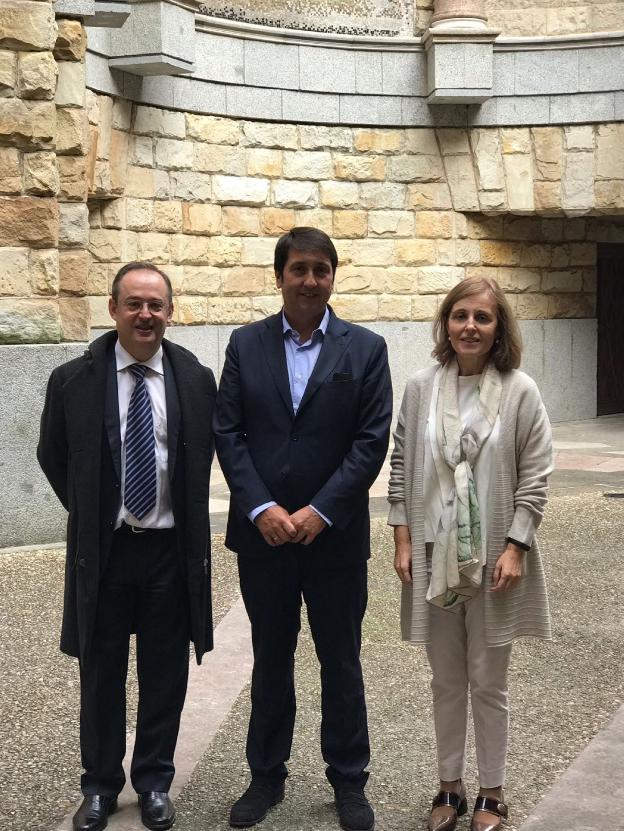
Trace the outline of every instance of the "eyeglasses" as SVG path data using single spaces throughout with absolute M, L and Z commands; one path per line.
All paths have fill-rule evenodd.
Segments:
M 122 305 L 130 312 L 135 313 L 141 311 L 146 305 L 148 310 L 152 314 L 160 314 L 168 307 L 164 302 L 155 300 L 149 301 L 144 301 L 137 299 L 129 299 L 123 301 Z

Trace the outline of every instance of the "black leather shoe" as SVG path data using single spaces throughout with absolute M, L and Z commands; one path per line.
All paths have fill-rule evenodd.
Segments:
M 246 791 L 234 804 L 231 809 L 229 821 L 230 826 L 237 828 L 244 828 L 252 826 L 262 821 L 266 816 L 269 809 L 284 799 L 285 788 L 283 782 L 276 786 L 252 781 Z
M 85 796 L 82 803 L 72 820 L 73 828 L 77 831 L 100 831 L 107 826 L 108 816 L 114 812 L 117 808 L 117 798 L 103 795 L 94 794 Z
M 341 826 L 344 831 L 371 831 L 374 827 L 374 812 L 361 787 L 349 786 L 344 785 L 335 789 L 335 803 Z
M 174 806 L 166 792 L 148 791 L 138 795 L 138 800 L 141 810 L 141 820 L 144 826 L 155 831 L 165 830 L 171 828 L 174 823 L 176 814 Z

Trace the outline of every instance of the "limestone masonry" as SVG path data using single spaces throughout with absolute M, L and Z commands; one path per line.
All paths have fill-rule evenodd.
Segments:
M 225 118 L 146 106 L 124 98 L 97 94 L 86 87 L 86 33 L 80 19 L 56 19 L 49 0 L 0 0 L 0 344 L 86 341 L 91 328 L 108 326 L 107 298 L 112 277 L 121 264 L 134 259 L 149 259 L 165 267 L 174 284 L 177 324 L 243 324 L 279 308 L 271 264 L 276 237 L 297 223 L 320 226 L 336 240 L 340 258 L 334 305 L 340 316 L 359 321 L 421 321 L 433 318 L 441 295 L 463 277 L 476 273 L 493 274 L 511 294 L 512 303 L 520 319 L 594 318 L 597 242 L 624 242 L 624 122 L 539 127 L 451 128 L 390 128 L 301 125 Z M 534 20 L 545 34 L 566 29 L 566 20 L 586 32 L 597 20 L 617 24 L 624 3 L 521 2 L 490 0 L 486 5 L 490 20 L 515 34 L 519 17 Z M 371 4 L 327 4 L 359 13 Z M 289 3 L 267 3 L 267 12 L 288 11 Z M 452 0 L 451 6 L 469 10 L 476 0 Z M 433 13 L 433 3 L 418 3 L 414 11 Z M 398 15 L 403 4 L 387 4 Z

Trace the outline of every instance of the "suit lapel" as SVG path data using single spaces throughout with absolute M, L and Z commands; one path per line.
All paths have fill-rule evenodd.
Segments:
M 168 475 L 172 480 L 175 467 L 181 422 L 181 415 L 179 394 L 175 374 L 168 352 L 163 348 L 163 361 L 167 418 Z
M 106 362 L 106 393 L 104 403 L 104 423 L 106 431 L 114 468 L 118 481 L 121 482 L 121 450 L 117 371 L 114 347 L 109 353 Z
M 273 379 L 280 395 L 291 416 L 294 417 L 285 352 L 281 312 L 266 319 L 265 326 L 261 331 L 260 337 L 263 350 Z
M 308 382 L 297 413 L 298 416 L 336 365 L 347 347 L 349 340 L 347 327 L 330 311 L 330 319 L 318 359 Z

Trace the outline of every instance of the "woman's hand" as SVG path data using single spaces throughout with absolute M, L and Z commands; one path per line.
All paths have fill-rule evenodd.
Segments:
M 412 581 L 411 568 L 412 558 L 411 539 L 408 526 L 394 526 L 394 532 L 395 550 L 394 567 L 401 582 L 409 585 Z
M 522 576 L 523 570 L 523 560 L 526 553 L 524 550 L 512 543 L 508 543 L 506 549 L 498 558 L 493 574 L 491 591 L 496 592 L 508 591 L 516 586 Z

